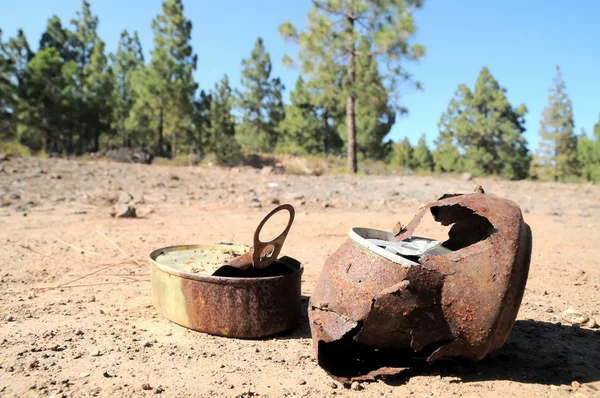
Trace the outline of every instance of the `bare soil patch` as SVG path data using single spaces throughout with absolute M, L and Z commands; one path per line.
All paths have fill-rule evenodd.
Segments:
M 563 184 L 421 177 L 293 176 L 250 168 L 166 167 L 52 159 L 15 159 L 1 161 L 0 182 L 0 396 L 9 396 L 241 396 L 519 396 L 600 396 L 600 329 L 574 327 L 560 319 L 563 311 L 572 307 L 600 320 L 600 187 Z M 229 242 L 250 245 L 255 226 L 276 203 L 293 203 L 297 217 L 281 253 L 298 259 L 304 264 L 303 303 L 307 303 L 326 257 L 344 242 L 352 226 L 391 229 L 396 221 L 408 222 L 420 206 L 446 192 L 470 192 L 479 184 L 489 193 L 517 201 L 533 233 L 533 251 L 529 280 L 517 322 L 506 345 L 477 364 L 449 362 L 418 366 L 396 378 L 348 389 L 332 380 L 314 361 L 306 312 L 296 330 L 261 340 L 238 340 L 206 335 L 177 326 L 159 315 L 152 306 L 147 256 L 152 250 L 169 245 Z M 96 231 L 102 232 L 136 260 L 121 263 L 57 289 L 41 290 L 37 288 L 63 284 L 123 260 L 125 256 Z M 136 208 L 136 218 L 110 217 L 111 207 L 130 198 L 128 203 Z M 422 231 L 435 236 L 441 230 L 430 220 Z

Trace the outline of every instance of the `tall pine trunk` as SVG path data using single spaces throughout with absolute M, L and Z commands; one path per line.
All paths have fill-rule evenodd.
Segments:
M 93 152 L 97 152 L 99 151 L 99 147 L 100 129 L 97 127 L 95 127 L 94 134 L 94 145 L 92 153 Z
M 174 158 L 176 157 L 176 130 L 173 130 L 172 135 L 172 150 L 171 157 Z
M 162 147 L 163 149 L 163 109 L 161 106 L 159 113 L 159 117 L 158 136 L 158 140 L 156 152 L 158 156 L 163 156 Z
M 355 104 L 354 84 L 355 80 L 355 46 L 354 37 L 351 36 L 351 41 L 348 56 L 347 83 L 346 81 L 348 91 L 347 96 L 346 114 L 347 130 L 347 165 L 348 171 L 355 173 L 357 172 L 357 160 L 356 127 Z M 350 6 L 349 15 L 347 15 L 347 21 L 352 32 L 354 31 L 354 16 L 351 1 L 349 5 Z
M 328 123 L 328 118 L 329 118 L 327 109 L 325 109 L 323 115 L 324 125 L 323 132 L 324 130 L 323 139 L 323 151 L 325 160 L 327 158 L 329 146 L 328 145 L 328 137 L 329 133 L 328 128 L 329 128 Z
M 353 95 L 349 94 L 347 98 L 346 116 L 347 122 L 347 165 L 348 171 L 355 173 L 357 172 L 357 160 L 356 156 L 357 152 L 356 135 L 355 112 L 355 99 Z

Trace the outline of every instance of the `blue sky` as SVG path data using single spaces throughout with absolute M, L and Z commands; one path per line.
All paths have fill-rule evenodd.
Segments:
M 466 83 L 472 87 L 481 68 L 486 65 L 504 88 L 514 106 L 525 103 L 529 110 L 526 120 L 526 135 L 531 150 L 537 146 L 539 121 L 555 71 L 555 65 L 560 64 L 573 105 L 577 133 L 583 126 L 589 134 L 600 113 L 600 26 L 597 17 L 600 13 L 600 1 L 588 0 L 573 1 L 559 0 L 426 0 L 424 8 L 417 14 L 418 33 L 416 39 L 426 47 L 426 57 L 408 68 L 424 86 L 424 91 L 404 94 L 403 102 L 409 109 L 409 115 L 397 121 L 390 134 L 393 141 L 408 137 L 414 145 L 421 133 L 425 133 L 430 144 L 437 135 L 437 123 L 459 83 Z M 185 15 L 193 21 L 192 44 L 199 60 L 196 78 L 202 89 L 208 89 L 226 73 L 233 85 L 238 84 L 241 59 L 248 56 L 257 37 L 262 36 L 272 57 L 274 74 L 282 78 L 288 93 L 299 73 L 282 67 L 281 58 L 285 53 L 295 54 L 293 45 L 286 45 L 277 33 L 278 24 L 288 20 L 303 27 L 310 0 L 184 0 Z M 152 47 L 151 21 L 160 10 L 160 0 L 90 0 L 93 12 L 100 18 L 99 35 L 107 44 L 107 51 L 115 51 L 121 30 L 138 31 L 147 55 Z M 80 0 L 2 0 L 0 7 L 0 24 L 5 36 L 13 36 L 18 28 L 23 28 L 32 46 L 36 47 L 49 17 L 56 13 L 66 24 L 80 7 Z

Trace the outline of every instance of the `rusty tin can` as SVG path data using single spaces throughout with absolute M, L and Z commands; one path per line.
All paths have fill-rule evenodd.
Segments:
M 288 330 L 296 326 L 301 315 L 301 276 L 304 268 L 298 261 L 290 257 L 273 258 L 264 262 L 264 256 L 253 264 L 252 253 L 257 253 L 254 247 L 220 244 L 216 245 L 189 245 L 168 247 L 156 250 L 150 253 L 152 293 L 154 305 L 163 316 L 179 325 L 195 330 L 215 335 L 239 338 L 260 338 Z M 267 254 L 279 253 L 283 240 L 280 234 L 279 241 L 268 242 L 265 246 L 277 246 Z M 265 219 L 257 231 L 255 238 L 264 223 Z M 290 222 L 285 232 L 289 230 Z
M 364 228 L 353 228 L 347 241 L 327 259 L 309 303 L 309 317 L 315 352 L 319 365 L 339 381 L 373 380 L 377 377 L 396 374 L 415 365 L 415 359 L 421 358 L 430 362 L 444 358 L 463 358 L 478 362 L 491 351 L 501 347 L 508 337 L 516 318 L 524 291 L 529 268 L 532 244 L 531 230 L 524 221 L 518 205 L 508 200 L 484 194 L 482 189 L 476 189 L 475 194 L 448 194 L 424 206 L 406 227 L 399 224 L 390 232 Z M 414 232 L 426 212 L 430 212 L 436 221 L 451 227 L 448 240 L 439 244 L 415 236 Z M 411 245 L 425 249 L 411 256 Z

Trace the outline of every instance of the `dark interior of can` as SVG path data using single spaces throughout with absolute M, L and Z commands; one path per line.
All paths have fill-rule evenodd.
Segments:
M 231 266 L 225 265 L 216 270 L 212 275 L 218 277 L 243 278 L 253 278 L 272 277 L 288 275 L 294 273 L 296 270 L 291 266 L 279 261 L 275 261 L 270 265 L 263 269 L 257 269 L 253 267 L 250 267 L 244 270 Z

